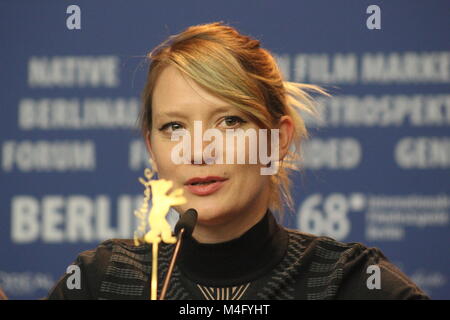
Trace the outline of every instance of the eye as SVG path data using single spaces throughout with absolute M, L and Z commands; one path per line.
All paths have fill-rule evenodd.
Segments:
M 158 129 L 161 131 L 168 131 L 169 128 L 170 129 L 169 132 L 173 132 L 174 131 L 183 129 L 182 125 L 176 122 L 170 122 L 165 124 Z
M 227 128 L 233 128 L 238 126 L 236 125 L 239 125 L 243 123 L 245 123 L 247 122 L 238 116 L 228 116 L 224 118 L 220 123 L 222 127 Z M 223 126 L 222 125 L 223 123 Z

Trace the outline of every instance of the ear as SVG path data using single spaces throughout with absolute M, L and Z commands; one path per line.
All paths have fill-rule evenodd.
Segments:
M 293 138 L 294 130 L 294 125 L 293 121 L 291 117 L 287 115 L 285 115 L 280 118 L 279 123 L 279 146 L 280 160 L 283 160 L 284 158 L 287 154 Z
M 146 146 L 150 159 L 151 166 L 152 170 L 157 172 L 158 170 L 156 162 L 153 155 L 151 143 L 151 138 L 150 131 L 148 131 L 145 137 L 145 142 Z

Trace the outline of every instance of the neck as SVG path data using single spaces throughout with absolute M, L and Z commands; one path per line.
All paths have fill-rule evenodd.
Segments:
M 254 201 L 247 207 L 249 208 L 229 216 L 228 219 L 219 223 L 215 224 L 202 223 L 201 219 L 198 220 L 192 235 L 194 239 L 201 243 L 216 243 L 225 242 L 239 237 L 261 220 L 268 210 L 268 202 L 258 200 L 260 201 Z
M 196 283 L 212 286 L 225 286 L 248 282 L 265 274 L 278 263 L 283 256 L 287 247 L 288 236 L 286 231 L 277 224 L 270 210 L 267 210 L 266 214 L 252 227 L 239 237 L 225 242 L 217 243 L 199 243 L 196 239 L 189 237 L 185 239 L 179 257 L 178 264 L 183 274 Z
M 247 214 L 237 215 L 227 222 L 216 225 L 206 225 L 199 223 L 196 224 L 192 237 L 200 243 L 216 243 L 225 242 L 239 237 L 258 222 L 264 215 L 267 209 L 257 212 L 251 212 L 251 215 Z

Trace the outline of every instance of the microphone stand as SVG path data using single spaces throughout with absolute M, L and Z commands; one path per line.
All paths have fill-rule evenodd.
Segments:
M 171 259 L 167 274 L 166 275 L 162 289 L 159 300 L 164 300 L 165 296 L 171 276 L 179 251 L 182 242 L 184 231 L 185 233 L 185 228 L 182 228 L 179 232 L 178 236 L 178 240 L 175 247 L 174 252 Z
M 175 235 L 176 233 L 178 238 L 166 276 L 164 281 L 159 300 L 164 300 L 167 290 L 168 286 L 175 264 L 184 237 L 191 236 L 195 227 L 196 222 L 198 213 L 195 209 L 191 208 L 186 211 L 184 215 L 181 216 L 178 222 L 175 227 Z

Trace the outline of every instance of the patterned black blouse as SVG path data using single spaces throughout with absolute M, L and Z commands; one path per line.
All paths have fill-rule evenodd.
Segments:
M 427 295 L 422 291 L 385 257 L 379 249 L 367 247 L 359 243 L 342 243 L 327 237 L 320 237 L 284 228 L 277 223 L 271 212 L 267 211 L 265 217 L 240 237 L 223 243 L 211 244 L 202 244 L 191 238 L 184 240 L 166 295 L 166 299 L 205 299 L 210 300 L 237 299 L 305 299 L 309 300 L 328 299 L 428 299 Z M 50 292 L 48 299 L 149 299 L 151 266 L 151 247 L 147 245 L 135 246 L 132 240 L 113 239 L 104 242 L 95 249 L 81 253 L 74 263 L 81 268 L 81 289 L 69 289 L 66 284 L 69 275 L 64 275 Z M 161 243 L 158 257 L 159 293 L 175 246 Z

